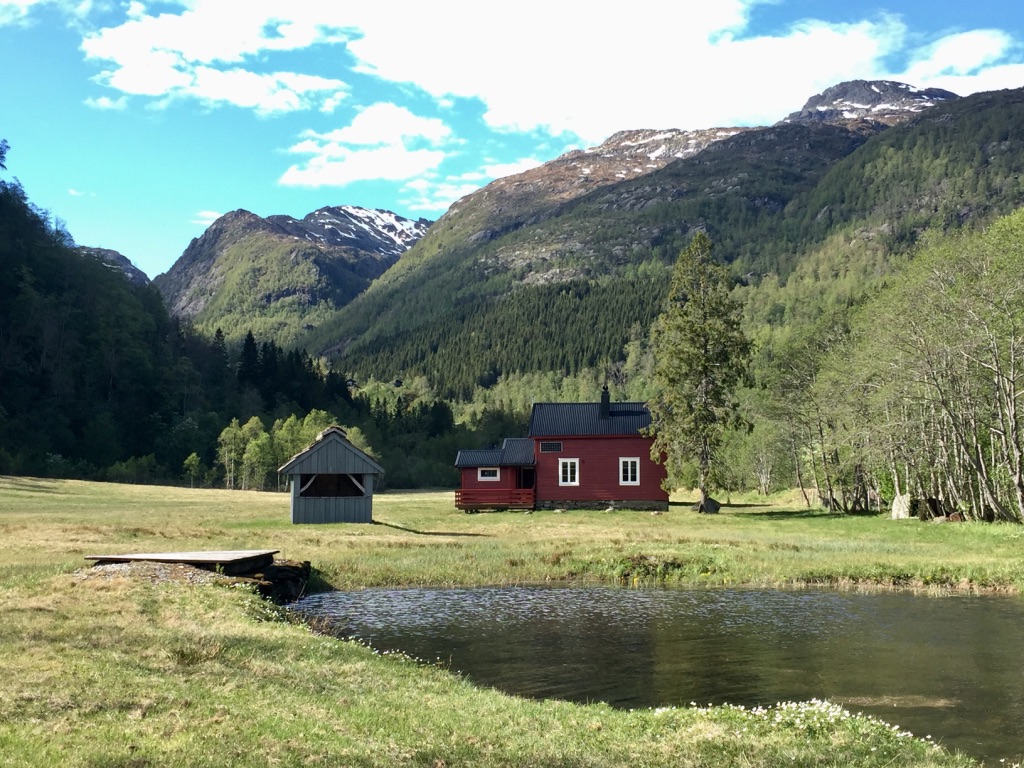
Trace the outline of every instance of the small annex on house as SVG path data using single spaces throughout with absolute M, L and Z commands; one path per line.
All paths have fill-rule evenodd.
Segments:
M 668 510 L 668 493 L 662 486 L 667 475 L 665 465 L 652 461 L 650 454 L 653 438 L 642 434 L 652 421 L 646 404 L 635 402 L 612 402 L 606 386 L 598 403 L 537 403 L 532 408 L 528 438 L 506 438 L 500 449 L 459 450 L 455 465 L 460 471 L 461 485 L 456 494 L 456 507 L 465 510 L 496 509 L 592 508 L 600 505 L 649 510 Z
M 279 473 L 289 476 L 291 487 L 291 519 L 293 524 L 320 523 L 372 523 L 372 497 L 376 479 L 385 472 L 383 468 L 369 456 L 350 442 L 341 426 L 332 426 L 321 432 L 313 443 L 280 468 Z

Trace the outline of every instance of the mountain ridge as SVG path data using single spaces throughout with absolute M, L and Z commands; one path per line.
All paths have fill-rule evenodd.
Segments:
M 925 110 L 941 102 L 962 98 L 955 93 L 939 88 L 920 88 L 901 82 L 885 80 L 854 80 L 837 84 L 810 98 L 801 109 L 784 118 L 781 122 L 826 123 L 845 126 L 854 129 L 879 130 L 905 122 Z
M 151 282 L 148 276 L 134 265 L 128 258 L 116 250 L 84 246 L 79 246 L 76 250 L 80 255 L 97 260 L 118 270 L 134 285 L 147 285 Z
M 152 281 L 164 297 L 172 314 L 209 333 L 220 327 L 228 338 L 238 338 L 254 327 L 283 344 L 294 340 L 301 330 L 308 329 L 351 300 L 398 259 L 399 255 L 425 231 L 429 222 L 409 220 L 389 212 L 346 206 L 321 208 L 301 220 L 285 216 L 261 217 L 242 208 L 219 217 L 201 236 L 193 240 L 172 268 Z

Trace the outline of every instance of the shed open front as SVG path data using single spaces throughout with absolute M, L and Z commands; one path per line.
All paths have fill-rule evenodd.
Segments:
M 355 522 L 372 523 L 372 500 L 375 478 L 383 474 L 384 469 L 365 453 L 350 443 L 341 427 L 331 427 L 320 434 L 315 442 L 278 470 L 289 476 L 291 485 L 291 521 L 297 524 L 310 523 Z

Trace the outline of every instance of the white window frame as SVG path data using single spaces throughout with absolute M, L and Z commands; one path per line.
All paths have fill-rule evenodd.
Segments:
M 640 461 L 639 457 L 619 457 L 619 486 L 640 486 Z M 625 479 L 631 477 L 633 479 Z
M 477 478 L 479 482 L 495 482 L 500 481 L 501 472 L 499 467 L 478 467 L 478 474 Z M 491 471 L 495 472 L 494 476 L 485 476 L 483 472 L 491 472 Z
M 558 486 L 580 486 L 579 458 L 560 458 L 558 469 Z M 567 481 L 564 478 L 568 475 L 571 479 Z

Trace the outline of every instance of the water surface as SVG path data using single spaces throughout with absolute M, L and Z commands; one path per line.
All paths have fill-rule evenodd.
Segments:
M 832 591 L 629 589 L 581 587 L 518 587 L 506 588 L 368 590 L 313 595 L 293 606 L 306 615 L 331 617 L 348 634 L 379 650 L 397 650 L 431 663 L 440 660 L 479 684 L 527 697 L 606 702 L 621 708 L 718 704 L 771 705 L 781 701 L 826 698 L 988 761 L 1024 759 L 1024 600 L 1004 597 L 928 597 L 897 593 L 866 594 Z

